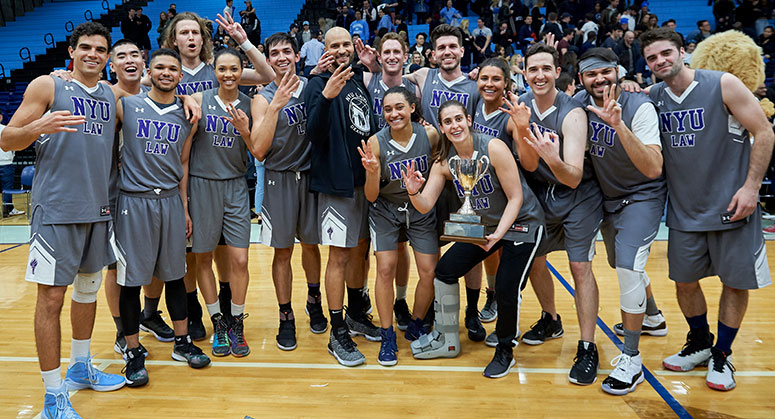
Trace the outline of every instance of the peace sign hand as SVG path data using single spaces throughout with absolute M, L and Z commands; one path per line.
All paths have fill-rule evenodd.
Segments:
M 354 74 L 351 67 L 344 63 L 342 63 L 334 72 L 327 82 L 322 92 L 322 95 L 329 100 L 334 99 L 341 91 L 344 87 L 346 83 Z
M 504 102 L 505 106 L 502 106 L 498 109 L 510 115 L 511 118 L 517 126 L 519 128 L 528 128 L 530 124 L 531 109 L 526 105 L 524 103 L 520 104 L 514 99 L 518 99 L 510 91 L 506 93 L 508 98 L 504 98 Z
M 223 27 L 232 39 L 239 45 L 240 45 L 249 39 L 245 31 L 242 27 L 240 23 L 234 21 L 231 15 L 228 12 L 225 17 L 220 14 L 217 14 L 216 22 Z
M 237 131 L 242 135 L 249 134 L 250 128 L 249 119 L 245 112 L 240 109 L 235 108 L 232 103 L 229 103 L 227 107 L 230 117 L 223 116 L 224 119 L 230 122 Z
M 529 131 L 529 137 L 523 137 L 524 141 L 528 143 L 544 161 L 549 162 L 559 159 L 560 142 L 557 134 L 547 130 L 542 133 L 537 124 L 533 123 L 532 126 L 532 131 Z
M 358 151 L 361 156 L 363 165 L 366 171 L 370 174 L 377 174 L 379 167 L 379 162 L 372 150 L 371 145 L 371 141 L 370 138 L 368 143 L 362 140 L 361 141 L 362 146 L 358 147 Z
M 615 98 L 616 87 L 606 86 L 604 88 L 603 96 L 604 102 L 602 108 L 598 108 L 588 104 L 587 109 L 595 114 L 599 117 L 606 123 L 612 127 L 615 127 L 621 123 L 621 119 L 622 111 L 621 107 Z
M 284 74 L 271 102 L 276 108 L 281 109 L 289 103 L 291 97 L 298 89 L 300 82 L 301 82 L 297 75 L 296 75 L 291 72 Z

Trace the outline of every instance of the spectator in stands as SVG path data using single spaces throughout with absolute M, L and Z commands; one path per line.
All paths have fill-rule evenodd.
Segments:
M 481 17 L 477 19 L 477 26 L 471 33 L 474 43 L 474 59 L 473 64 L 477 65 L 490 55 L 490 43 L 493 35 L 491 29 L 485 26 L 484 20 Z
M 261 23 L 256 14 L 256 11 L 252 4 L 252 0 L 245 0 L 245 9 L 239 12 L 241 19 L 241 25 L 246 32 L 250 41 L 255 45 L 258 45 L 262 43 L 261 38 Z
M 304 64 L 304 76 L 308 77 L 311 71 L 317 64 L 325 50 L 325 46 L 322 41 L 323 36 L 321 31 L 316 30 L 313 38 L 302 46 L 300 53 L 300 57 Z
M 519 53 L 514 53 L 511 58 L 510 63 L 512 86 L 512 93 L 519 95 L 526 92 L 526 81 L 524 75 L 524 60 L 523 56 Z
M 556 78 L 555 86 L 557 89 L 572 97 L 575 93 L 576 88 L 573 77 L 570 73 L 563 71 L 557 79 Z
M 739 29 L 754 39 L 756 38 L 755 29 L 755 23 L 758 17 L 761 16 L 762 12 L 758 5 L 758 0 L 743 0 L 739 6 L 735 10 L 735 20 L 740 23 L 741 27 Z
M 659 27 L 658 24 L 658 18 L 656 14 L 650 14 L 646 23 L 645 24 L 646 28 L 650 30 L 651 29 L 655 29 Z
M 613 50 L 617 55 L 619 59 L 619 64 L 624 67 L 628 74 L 633 80 L 636 73 L 636 63 L 642 56 L 639 45 L 635 40 L 635 35 L 633 31 L 627 31 Z
M 622 15 L 620 23 L 624 23 L 623 20 L 626 19 L 627 21 L 627 25 L 626 30 L 634 31 L 638 21 L 637 17 L 638 15 L 637 8 L 634 6 L 629 6 Z
M 508 22 L 504 21 L 500 23 L 499 29 L 493 36 L 492 41 L 494 45 L 502 46 L 505 50 L 507 55 L 511 55 L 513 52 L 513 44 L 515 39 L 515 35 L 509 28 Z
M 422 55 L 423 59 L 423 66 L 429 55 L 433 52 L 431 47 L 426 41 L 428 35 L 423 32 L 421 32 L 416 35 L 416 43 L 410 48 L 410 52 L 418 52 Z
M 447 0 L 446 6 L 440 10 L 440 19 L 441 23 L 445 23 L 454 26 L 460 26 L 460 19 L 462 19 L 462 15 L 453 5 L 453 0 Z
M 556 39 L 560 39 L 563 35 L 562 27 L 557 20 L 558 17 L 556 12 L 550 12 L 547 16 L 547 21 L 541 28 L 539 32 L 540 34 L 553 33 Z
M 378 17 L 377 12 L 375 8 L 371 7 L 369 0 L 363 0 L 362 5 L 360 9 L 363 19 L 367 21 L 369 29 L 369 33 L 371 34 L 375 32 L 378 21 Z
M 13 189 L 14 171 L 14 167 L 13 163 L 15 152 L 13 151 L 5 151 L 0 148 L 0 187 L 4 190 Z M 24 214 L 24 211 L 20 211 L 14 208 L 12 196 L 11 194 L 2 194 L 2 218 Z M 0 110 L 0 133 L 4 128 L 2 112 Z
M 588 12 L 589 4 L 581 4 L 584 2 L 577 0 L 566 0 L 558 3 L 558 12 L 562 16 L 568 14 L 572 20 L 574 27 L 576 23 L 577 23 L 583 19 L 586 12 Z
M 319 17 L 318 22 L 319 30 L 325 33 L 331 28 L 333 27 L 335 22 L 333 19 L 324 17 Z M 371 32 L 370 28 L 368 32 Z
M 219 25 L 218 27 L 213 34 L 213 44 L 216 48 L 214 49 L 220 49 L 216 46 L 222 45 L 224 42 L 224 38 L 228 35 L 223 27 Z
M 363 18 L 362 10 L 355 10 L 355 20 L 350 24 L 349 30 L 351 36 L 358 34 L 364 43 L 368 43 L 370 30 L 367 20 Z
M 697 44 L 705 39 L 711 35 L 711 28 L 710 24 L 708 20 L 698 20 L 697 23 L 697 29 L 687 36 L 687 39 L 693 41 Z
M 429 15 L 430 8 L 429 4 L 429 0 L 416 0 L 416 4 L 414 10 L 417 17 L 416 20 L 417 24 L 421 24 L 426 21 L 426 20 Z
M 570 13 L 564 12 L 560 17 L 560 24 L 563 30 L 571 28 L 574 29 L 576 28 L 575 22 L 572 22 L 572 17 Z
M 408 33 L 408 28 L 407 24 L 403 20 L 403 16 L 397 14 L 394 20 L 395 32 L 399 33 L 404 32 Z
M 517 37 L 517 41 L 519 45 L 519 49 L 523 51 L 531 44 L 537 39 L 536 34 L 533 29 L 532 25 L 533 21 L 533 17 L 531 15 L 527 15 L 524 19 L 524 24 L 520 28 Z
M 349 5 L 345 4 L 337 8 L 338 14 L 336 20 L 336 26 L 344 28 L 349 28 L 350 25 L 355 18 L 354 13 L 350 13 Z
M 586 41 L 582 43 L 580 50 L 580 54 L 583 55 L 584 52 L 589 49 L 597 46 L 597 33 L 593 31 L 588 33 L 588 36 Z
M 460 28 L 463 38 L 463 49 L 464 53 L 461 59 L 461 66 L 470 69 L 473 61 L 474 42 L 474 38 L 469 30 L 469 19 L 462 19 L 460 23 Z M 436 68 L 436 62 L 433 58 L 433 54 L 430 54 L 428 58 L 429 67 Z
M 663 22 L 661 26 L 669 28 L 671 30 L 675 31 L 675 29 L 677 25 L 675 20 L 673 19 L 668 19 L 667 21 Z
M 691 61 L 693 53 L 696 48 L 697 42 L 691 39 L 686 41 L 685 50 L 684 60 L 684 64 L 688 66 L 691 64 Z
M 716 23 L 716 31 L 719 32 L 725 31 L 731 29 L 735 8 L 735 4 L 733 0 L 715 0 L 713 7 L 713 13 Z
M 618 27 L 614 27 L 609 33 L 608 37 L 604 41 L 601 46 L 601 47 L 613 49 L 619 42 L 622 37 L 623 33 L 622 29 Z
M 301 37 L 299 33 L 299 29 L 297 24 L 292 22 L 289 28 L 289 34 L 293 39 L 299 51 L 303 45 L 303 42 L 301 42 Z
M 615 15 L 619 13 L 618 8 L 619 4 L 619 0 L 611 0 L 608 6 L 602 11 L 601 16 L 601 24 L 605 26 L 613 25 L 619 21 L 614 20 Z
M 164 31 L 166 27 L 170 20 L 167 13 L 165 11 L 161 11 L 159 18 L 159 23 L 157 26 L 157 33 L 159 34 L 157 38 L 157 44 L 159 48 L 163 42 L 164 38 Z
M 584 43 L 588 41 L 589 34 L 593 33 L 597 34 L 599 28 L 597 24 L 594 19 L 594 15 L 591 13 L 587 13 L 584 18 L 584 22 L 580 30 L 583 35 L 581 43 Z
M 137 7 L 134 19 L 133 21 L 135 25 L 135 42 L 141 49 L 144 55 L 148 53 L 151 49 L 151 43 L 149 33 L 152 28 L 152 23 L 148 16 L 144 15 L 142 7 Z
M 384 7 L 378 7 L 379 22 L 377 26 L 378 33 L 382 28 L 386 29 L 386 32 L 395 32 L 395 26 L 390 15 L 386 13 Z
M 775 36 L 772 35 L 775 33 L 775 28 L 772 26 L 766 26 L 761 34 L 758 38 L 757 44 L 762 48 L 765 60 L 770 60 L 775 54 Z
M 640 24 L 646 25 L 650 15 L 649 8 L 649 1 L 645 0 L 641 3 L 640 9 L 637 13 L 637 23 Z
M 649 86 L 656 83 L 656 79 L 647 64 L 645 58 L 641 57 L 636 65 L 635 81 L 639 83 L 641 87 Z
M 574 51 L 569 51 L 564 55 L 560 61 L 560 65 L 562 72 L 567 73 L 570 75 L 575 75 L 578 71 L 578 57 Z
M 177 15 L 176 9 L 176 5 L 175 3 L 171 3 L 169 6 L 167 13 L 168 17 L 170 20 L 175 17 L 176 13 Z
M 302 24 L 302 30 L 300 31 L 302 39 L 302 45 L 308 42 L 312 37 L 312 33 L 310 29 L 310 25 L 309 21 L 305 20 Z
M 127 15 L 122 18 L 120 24 L 121 32 L 124 38 L 131 40 L 135 43 L 136 35 L 136 29 L 137 27 L 134 21 L 136 13 L 136 6 L 132 5 L 128 7 Z
M 423 54 L 417 51 L 413 51 L 411 55 L 411 61 L 410 65 L 406 69 L 405 74 L 409 74 L 414 72 L 425 66 L 425 60 Z
M 234 16 L 234 12 L 236 8 L 233 5 L 233 0 L 226 0 L 226 4 L 221 13 L 222 16 L 227 16 L 225 15 Z

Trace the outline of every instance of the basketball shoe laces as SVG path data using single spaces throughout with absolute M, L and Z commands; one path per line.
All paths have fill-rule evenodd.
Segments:
M 216 329 L 218 344 L 223 346 L 224 344 L 228 345 L 228 328 L 225 317 L 222 316 L 219 320 L 217 330 Z
M 244 327 L 243 320 L 249 316 L 247 313 L 243 313 L 239 319 L 235 318 L 235 322 L 232 326 L 232 330 L 235 336 L 237 345 L 243 345 L 245 342 L 243 331 L 244 331 Z
M 727 364 L 732 372 L 736 372 L 735 368 L 729 360 L 727 355 L 720 351 L 713 351 L 712 355 L 714 364 L 713 367 L 714 371 L 721 373 L 725 372 L 724 371 L 724 366 Z
M 56 398 L 57 418 L 66 419 L 73 419 L 77 418 L 72 409 L 67 409 L 69 402 L 68 397 L 66 393 L 60 393 L 56 394 Z

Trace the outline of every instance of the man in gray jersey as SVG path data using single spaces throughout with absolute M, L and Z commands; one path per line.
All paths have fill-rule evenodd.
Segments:
M 23 102 L 0 136 L 0 147 L 4 150 L 22 150 L 36 142 L 36 174 L 33 187 L 30 252 L 25 279 L 38 284 L 35 317 L 35 335 L 41 373 L 46 391 L 41 418 L 79 418 L 69 400 L 68 389 L 92 388 L 98 391 L 116 390 L 125 384 L 122 376 L 101 372 L 91 364 L 89 350 L 96 309 L 97 294 L 102 280 L 101 269 L 116 260 L 108 242 L 113 233 L 109 203 L 109 181 L 114 140 L 117 89 L 98 83 L 107 61 L 110 42 L 110 32 L 98 23 L 87 22 L 76 27 L 70 39 L 69 52 L 73 62 L 73 80 L 69 82 L 46 75 L 33 80 L 26 91 Z M 63 382 L 60 369 L 60 314 L 67 288 L 73 284 L 71 309 L 72 329 L 71 362 Z
M 554 286 L 546 264 L 546 254 L 556 250 L 566 250 L 576 290 L 575 297 L 580 334 L 575 362 L 569 373 L 569 382 L 586 386 L 595 382 L 598 365 L 598 355 L 594 340 L 595 325 L 598 308 L 598 291 L 591 267 L 596 236 L 602 219 L 602 197 L 591 167 L 584 162 L 587 127 L 587 116 L 580 104 L 555 88 L 555 82 L 560 73 L 556 49 L 541 42 L 528 49 L 525 57 L 526 77 L 532 91 L 520 96 L 516 123 L 521 137 L 526 140 L 517 142 L 517 152 L 528 182 L 541 203 L 545 212 L 547 237 L 541 244 L 530 274 L 530 280 L 543 310 L 541 318 L 522 338 L 522 342 L 535 345 L 543 343 L 546 338 L 562 337 L 563 329 L 554 305 Z M 528 129 L 529 123 L 542 133 L 537 138 Z
M 298 49 L 292 37 L 286 33 L 275 33 L 265 41 L 269 62 L 276 74 L 275 80 L 260 91 L 253 101 L 252 110 L 255 129 L 251 133 L 254 146 L 253 154 L 265 164 L 265 198 L 262 209 L 262 242 L 274 248 L 274 257 L 272 263 L 272 275 L 279 306 L 280 326 L 276 337 L 278 348 L 285 350 L 291 350 L 296 348 L 295 319 L 291 305 L 292 279 L 291 259 L 295 237 L 299 237 L 302 250 L 302 262 L 308 285 L 306 311 L 310 318 L 310 330 L 314 333 L 324 333 L 329 325 L 323 313 L 320 289 L 320 270 L 319 235 L 317 223 L 317 197 L 309 191 L 309 176 L 311 144 L 306 137 L 306 105 L 304 99 L 304 90 L 308 83 L 307 79 L 295 77 L 295 66 L 299 59 Z
M 708 364 L 706 385 L 717 390 L 730 390 L 735 387 L 734 370 L 728 356 L 746 310 L 749 290 L 761 288 L 771 283 L 762 231 L 758 192 L 772 153 L 774 137 L 772 128 L 755 98 L 739 79 L 732 74 L 686 68 L 683 64 L 684 53 L 680 36 L 666 29 L 655 29 L 642 34 L 641 42 L 648 66 L 662 82 L 651 88 L 650 95 L 659 109 L 666 178 L 669 195 L 667 218 L 669 230 L 668 252 L 669 276 L 676 282 L 678 302 L 690 328 L 686 344 L 680 352 L 665 359 L 662 366 L 675 371 L 688 371 L 699 365 Z M 707 305 L 698 280 L 718 274 L 723 285 L 719 306 L 718 336 L 714 346 L 707 319 Z M 749 133 L 755 138 L 752 146 Z
M 592 48 L 583 54 L 579 63 L 579 74 L 585 89 L 574 97 L 589 109 L 588 144 L 591 163 L 599 181 L 604 200 L 604 220 L 601 227 L 610 266 L 616 270 L 619 281 L 624 346 L 614 370 L 602 383 L 602 389 L 610 394 L 623 395 L 633 391 L 638 384 L 643 381 L 642 362 L 638 347 L 643 323 L 649 334 L 667 330 L 664 319 L 647 291 L 650 283 L 645 268 L 651 245 L 657 234 L 666 198 L 666 188 L 662 170 L 662 158 L 657 113 L 653 104 L 646 96 L 621 91 L 617 83 L 618 57 L 608 48 Z

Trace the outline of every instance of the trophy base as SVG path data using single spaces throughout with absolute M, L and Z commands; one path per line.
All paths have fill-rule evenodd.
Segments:
M 478 223 L 480 216 L 460 216 L 468 218 L 468 217 L 475 218 L 477 222 L 469 222 L 452 220 L 444 222 L 444 233 L 440 239 L 442 240 L 449 241 L 462 242 L 476 244 L 485 244 L 489 241 L 485 237 L 485 226 Z M 450 214 L 451 219 L 455 216 L 459 216 L 459 214 Z

